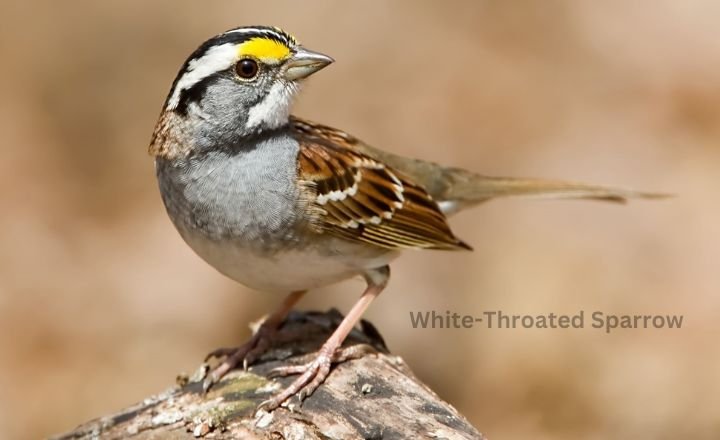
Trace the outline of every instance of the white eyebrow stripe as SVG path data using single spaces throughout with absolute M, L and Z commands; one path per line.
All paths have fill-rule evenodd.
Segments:
M 240 28 L 236 29 L 233 29 L 226 32 L 221 35 L 224 35 L 238 33 L 259 33 L 263 31 L 263 30 L 255 28 Z
M 167 110 L 172 110 L 176 108 L 179 102 L 182 91 L 187 90 L 210 75 L 228 68 L 234 64 L 237 58 L 236 43 L 227 43 L 210 48 L 202 57 L 191 60 L 188 64 L 186 71 L 176 84 L 172 94 L 168 101 Z

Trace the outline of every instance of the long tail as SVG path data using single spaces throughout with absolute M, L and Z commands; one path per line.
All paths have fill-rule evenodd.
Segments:
M 625 203 L 630 199 L 656 199 L 670 197 L 667 194 L 644 192 L 623 188 L 603 186 L 576 182 L 527 178 L 515 178 L 486 176 L 473 173 L 458 168 L 445 168 L 442 174 L 447 183 L 441 192 L 434 196 L 445 213 L 450 214 L 498 197 L 518 196 L 536 198 L 596 200 L 619 203 Z
M 492 177 L 478 174 L 458 168 L 446 167 L 435 163 L 401 157 L 366 145 L 360 146 L 365 152 L 382 160 L 422 184 L 438 203 L 445 214 L 451 214 L 498 197 L 520 196 L 538 198 L 569 199 L 584 199 L 623 203 L 630 199 L 657 199 L 670 197 L 669 194 L 636 191 L 629 189 L 565 181 L 524 178 Z

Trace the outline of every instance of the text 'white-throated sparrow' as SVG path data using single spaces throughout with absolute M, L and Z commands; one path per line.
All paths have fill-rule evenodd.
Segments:
M 198 255 L 226 276 L 257 290 L 284 292 L 289 295 L 249 341 L 236 349 L 214 352 L 226 358 L 206 377 L 206 389 L 237 365 L 255 360 L 267 344 L 263 340 L 273 333 L 305 291 L 356 276 L 364 277 L 368 285 L 362 295 L 310 364 L 282 369 L 279 374 L 301 374 L 293 384 L 263 405 L 271 411 L 295 394 L 305 397 L 321 384 L 341 352 L 341 344 L 374 298 L 387 286 L 390 262 L 406 249 L 471 249 L 454 235 L 446 221 L 446 215 L 498 196 L 527 195 L 621 201 L 631 197 L 653 197 L 657 195 L 619 189 L 558 181 L 489 177 L 424 161 L 404 158 L 373 148 L 345 132 L 290 116 L 291 106 L 301 81 L 333 62 L 331 57 L 303 48 L 291 35 L 272 27 L 240 27 L 211 38 L 191 54 L 178 73 L 157 123 L 149 150 L 154 157 L 160 189 L 168 214 L 182 237 Z

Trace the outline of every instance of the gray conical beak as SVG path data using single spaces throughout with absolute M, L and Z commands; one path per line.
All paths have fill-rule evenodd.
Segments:
M 295 50 L 295 54 L 286 62 L 285 69 L 285 78 L 292 81 L 305 78 L 334 62 L 334 59 L 321 53 L 308 50 L 302 47 L 299 47 Z

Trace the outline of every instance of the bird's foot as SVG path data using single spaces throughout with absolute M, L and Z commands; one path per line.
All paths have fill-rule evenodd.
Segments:
M 290 386 L 275 396 L 259 404 L 258 410 L 272 411 L 280 406 L 291 397 L 296 396 L 301 402 L 315 391 L 325 380 L 329 375 L 332 364 L 342 363 L 348 360 L 359 358 L 369 353 L 377 353 L 374 348 L 366 344 L 359 344 L 348 347 L 342 348 L 336 348 L 323 346 L 312 361 L 299 365 L 277 367 L 268 373 L 268 377 L 281 377 L 297 374 L 301 374 Z
M 273 336 L 277 333 L 279 325 L 273 322 L 266 320 L 260 325 L 258 329 L 248 341 L 238 347 L 226 348 L 220 348 L 213 351 L 206 356 L 205 363 L 214 358 L 220 359 L 224 358 L 219 364 L 208 373 L 203 382 L 203 391 L 207 392 L 212 386 L 218 382 L 230 371 L 241 365 L 246 371 L 248 366 L 252 364 L 264 353 L 268 350 Z

